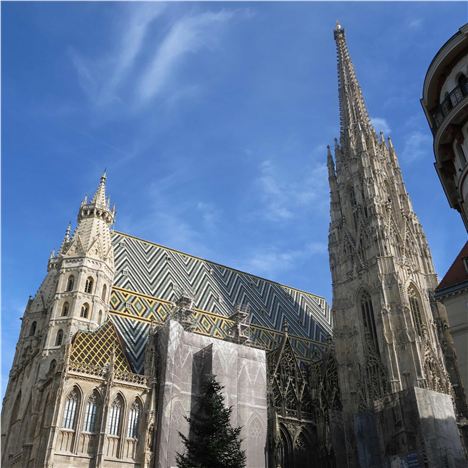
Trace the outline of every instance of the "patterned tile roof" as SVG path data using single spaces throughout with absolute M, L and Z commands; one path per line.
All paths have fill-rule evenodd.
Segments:
M 465 265 L 465 259 L 468 259 L 468 242 L 466 242 L 440 283 L 436 289 L 436 293 L 446 289 L 468 281 L 468 273 L 467 269 Z
M 305 358 L 310 358 L 331 333 L 331 321 L 330 310 L 324 298 L 215 263 L 119 232 L 114 232 L 112 238 L 114 249 L 116 272 L 111 300 L 111 316 L 126 344 L 127 353 L 136 372 L 142 371 L 144 349 L 150 322 L 163 323 L 174 303 L 184 293 L 192 297 L 194 301 L 196 332 L 222 338 L 227 336 L 233 323 L 229 318 L 234 312 L 236 306 L 250 306 L 253 344 L 268 349 L 275 347 L 281 340 L 281 329 L 285 319 L 289 325 L 289 333 L 298 353 Z

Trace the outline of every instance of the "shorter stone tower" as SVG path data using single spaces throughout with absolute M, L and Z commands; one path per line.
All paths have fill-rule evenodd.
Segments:
M 138 452 L 138 436 L 142 408 L 146 403 L 147 379 L 132 373 L 113 323 L 107 319 L 110 294 L 114 278 L 114 257 L 110 229 L 114 221 L 115 212 L 106 196 L 106 175 L 104 174 L 94 195 L 89 202 L 86 197 L 79 208 L 77 228 L 72 236 L 68 225 L 59 253 L 50 255 L 46 276 L 35 296 L 29 299 L 22 321 L 22 325 L 2 409 L 2 466 L 14 467 L 71 466 L 104 466 L 106 457 L 121 458 L 127 461 L 126 466 L 144 458 L 144 446 Z M 111 435 L 106 434 L 108 418 L 115 422 L 110 425 Z M 127 400 L 129 407 L 127 416 L 123 414 Z

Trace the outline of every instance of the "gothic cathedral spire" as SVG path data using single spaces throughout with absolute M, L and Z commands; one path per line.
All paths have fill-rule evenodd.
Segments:
M 343 27 L 338 23 L 334 32 L 337 50 L 339 99 L 341 132 L 340 141 L 335 142 L 335 165 L 329 148 L 327 158 L 330 188 L 330 205 L 329 254 L 333 285 L 333 305 L 334 337 L 345 425 L 347 429 L 347 466 L 355 466 L 356 460 L 353 419 L 360 411 L 374 409 L 375 401 L 416 386 L 444 393 L 452 392 L 435 324 L 444 319 L 444 313 L 432 298 L 437 281 L 425 235 L 413 209 L 403 181 L 395 150 L 391 142 L 378 137 L 371 123 L 349 53 Z
M 334 32 L 334 37 L 336 42 L 339 92 L 340 118 L 341 134 L 341 144 L 343 145 L 347 139 L 348 135 L 354 135 L 358 130 L 370 134 L 374 133 L 369 117 L 360 86 L 357 79 L 346 42 L 345 37 L 345 33 L 343 27 L 337 22 Z

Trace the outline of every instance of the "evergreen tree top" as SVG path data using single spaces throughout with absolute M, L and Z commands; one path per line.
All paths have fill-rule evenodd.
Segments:
M 196 411 L 191 416 L 186 418 L 190 425 L 188 438 L 179 432 L 186 449 L 184 454 L 177 454 L 177 468 L 244 468 L 246 459 L 245 452 L 241 450 L 240 427 L 233 428 L 230 423 L 230 418 L 232 407 L 226 408 L 222 392 L 223 388 L 217 381 L 213 375 L 209 375 L 203 385 L 201 394 L 197 399 Z

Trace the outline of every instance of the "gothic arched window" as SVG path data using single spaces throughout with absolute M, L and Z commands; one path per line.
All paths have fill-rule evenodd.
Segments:
M 96 433 L 96 426 L 98 410 L 99 398 L 99 394 L 95 390 L 92 395 L 88 399 L 86 407 L 83 428 L 83 432 Z
M 116 436 L 119 435 L 121 422 L 121 418 L 123 403 L 122 396 L 118 395 L 113 402 L 109 410 L 108 425 L 108 434 Z
M 57 333 L 55 342 L 55 346 L 61 346 L 63 341 L 63 330 L 59 329 Z
M 138 438 L 138 429 L 141 411 L 141 405 L 137 399 L 133 404 L 130 409 L 128 423 L 127 437 L 131 438 Z
M 293 468 L 293 450 L 291 438 L 286 428 L 282 424 L 280 427 L 280 435 L 278 447 L 277 457 L 277 464 L 282 468 Z
M 68 278 L 66 291 L 69 292 L 73 291 L 74 285 L 74 276 L 72 275 L 71 274 Z
M 84 303 L 81 308 L 80 317 L 84 318 L 88 318 L 89 312 L 89 305 L 88 303 Z
M 62 307 L 62 310 L 61 315 L 64 316 L 68 316 L 69 308 L 69 303 L 67 302 L 65 302 Z
M 30 328 L 29 335 L 30 337 L 35 335 L 37 326 L 37 322 L 35 321 L 33 322 L 32 323 Z
M 85 284 L 85 293 L 87 293 L 91 294 L 93 290 L 93 287 L 94 281 L 92 277 L 88 277 Z
M 415 329 L 419 336 L 423 336 L 423 321 L 422 314 L 421 299 L 419 293 L 413 285 L 409 288 L 408 292 L 410 307 L 412 317 Z
M 102 301 L 106 301 L 107 290 L 107 286 L 108 285 L 104 284 L 102 290 L 102 295 L 101 297 Z
M 100 310 L 98 316 L 98 324 L 101 325 L 102 321 L 102 310 Z
M 65 404 L 62 427 L 66 429 L 75 429 L 75 422 L 78 404 L 79 402 L 79 393 L 75 387 L 70 393 L 66 399 Z
M 364 328 L 365 333 L 369 338 L 376 351 L 379 351 L 375 320 L 372 302 L 370 295 L 365 291 L 361 296 L 360 304 L 361 308 L 362 315 Z

